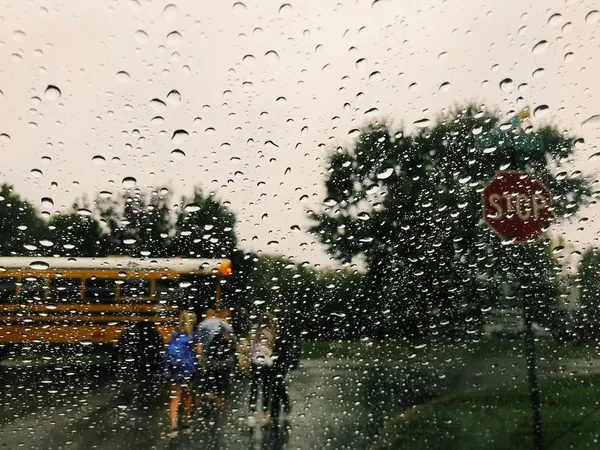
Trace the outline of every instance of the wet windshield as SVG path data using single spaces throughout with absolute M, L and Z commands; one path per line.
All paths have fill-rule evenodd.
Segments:
M 138 0 L 17 2 L 0 0 L 0 288 L 0 437 L 6 448 L 259 449 L 597 449 L 600 340 L 600 247 L 597 236 L 600 154 L 599 59 L 600 6 L 592 1 L 553 0 L 542 2 L 345 0 L 311 2 Z

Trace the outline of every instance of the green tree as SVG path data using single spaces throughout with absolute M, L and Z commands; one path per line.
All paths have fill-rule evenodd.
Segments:
M 579 309 L 577 313 L 577 337 L 584 341 L 594 340 L 600 338 L 600 250 L 596 248 L 589 248 L 584 252 L 578 265 L 578 289 Z
M 170 196 L 167 190 L 163 189 L 146 194 L 138 191 L 124 193 L 122 197 L 116 200 L 112 199 L 98 199 L 97 203 L 100 217 L 108 229 L 109 253 L 117 255 L 127 255 L 157 257 L 165 257 L 174 256 L 171 241 L 174 227 L 171 211 L 169 206 Z
M 40 242 L 47 234 L 47 225 L 33 205 L 16 194 L 12 186 L 7 184 L 0 185 L 0 254 L 6 256 L 29 256 L 38 255 L 43 247 Z
M 76 211 L 81 211 L 76 203 L 71 212 L 66 213 L 53 216 L 49 222 L 49 239 L 54 245 L 48 249 L 50 254 L 64 256 L 86 257 L 101 256 L 107 256 L 109 249 L 107 236 L 100 224 L 93 216 L 83 215 Z
M 556 175 L 555 167 L 574 153 L 576 139 L 548 126 L 536 130 L 522 127 L 517 120 L 504 124 L 497 114 L 468 107 L 441 117 L 432 127 L 421 128 L 411 135 L 380 124 L 367 125 L 351 147 L 335 149 L 329 159 L 324 206 L 314 217 L 316 222 L 311 230 L 327 247 L 331 255 L 345 262 L 361 254 L 368 266 L 367 282 L 373 305 L 373 314 L 379 314 L 383 334 L 396 330 L 409 335 L 479 330 L 483 310 L 501 296 L 504 282 L 519 287 L 514 293 L 524 299 L 539 312 L 538 322 L 551 319 L 540 305 L 545 301 L 553 303 L 555 276 L 556 261 L 549 255 L 544 241 L 526 246 L 506 245 L 481 222 L 481 192 L 489 180 L 500 170 L 529 171 L 553 193 L 554 221 L 577 212 L 589 193 L 588 181 L 576 176 Z
M 196 188 L 194 194 L 191 198 L 183 197 L 174 227 L 174 242 L 173 247 L 176 255 L 188 257 L 219 258 L 231 257 L 237 247 L 237 238 L 235 232 L 236 219 L 234 214 L 225 206 L 211 195 L 205 195 L 200 188 Z

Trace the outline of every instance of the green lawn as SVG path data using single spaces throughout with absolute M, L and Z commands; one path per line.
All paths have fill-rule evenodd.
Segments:
M 377 341 L 372 340 L 350 341 L 311 341 L 303 343 L 302 358 L 309 359 L 338 359 L 427 362 L 434 365 L 438 363 L 465 362 L 472 360 L 482 360 L 490 358 L 522 358 L 523 345 L 521 340 L 497 339 L 480 338 L 467 340 L 463 339 L 439 341 L 413 340 L 399 340 Z M 545 360 L 560 361 L 564 359 L 579 359 L 587 361 L 600 358 L 600 347 L 592 346 L 576 346 L 568 344 L 563 344 L 547 339 L 540 339 L 536 345 L 536 350 L 539 361 Z
M 380 434 L 380 439 L 372 449 L 383 450 L 470 449 L 475 450 L 532 449 L 531 412 L 528 393 L 524 382 L 511 385 L 502 385 L 475 391 L 467 391 L 435 400 L 413 408 L 387 423 Z M 546 379 L 541 382 L 542 404 L 542 423 L 545 449 L 599 449 L 600 429 L 597 424 L 600 419 L 600 375 Z

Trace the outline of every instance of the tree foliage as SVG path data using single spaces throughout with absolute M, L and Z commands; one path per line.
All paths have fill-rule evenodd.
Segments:
M 441 332 L 451 326 L 455 329 L 476 330 L 481 322 L 481 310 L 494 303 L 504 292 L 501 288 L 505 282 L 533 307 L 554 302 L 557 264 L 547 250 L 547 242 L 543 241 L 526 246 L 506 245 L 481 222 L 481 191 L 499 170 L 529 171 L 552 191 L 555 222 L 577 212 L 590 192 L 587 179 L 576 176 L 556 175 L 557 167 L 574 152 L 576 140 L 549 126 L 536 130 L 513 123 L 503 123 L 496 114 L 467 107 L 444 116 L 432 127 L 419 129 L 413 134 L 392 130 L 384 124 L 372 124 L 365 127 L 354 144 L 346 148 L 337 148 L 329 159 L 324 206 L 314 217 L 315 223 L 311 230 L 327 247 L 330 254 L 341 261 L 348 261 L 360 254 L 366 260 L 374 314 L 382 315 L 379 321 L 386 330 L 400 329 L 403 334 L 425 334 Z M 536 308 L 541 320 L 549 318 L 542 308 Z

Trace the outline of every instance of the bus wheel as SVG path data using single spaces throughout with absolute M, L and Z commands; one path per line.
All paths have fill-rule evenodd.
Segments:
M 135 326 L 126 330 L 119 340 L 118 347 L 117 370 L 130 371 L 152 371 L 157 369 L 160 365 L 163 348 L 162 340 L 156 330 L 151 326 Z

